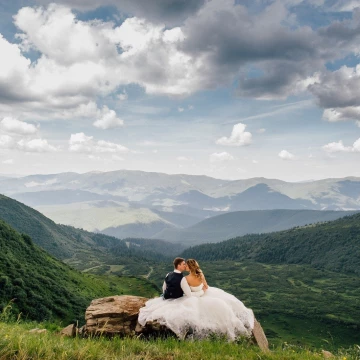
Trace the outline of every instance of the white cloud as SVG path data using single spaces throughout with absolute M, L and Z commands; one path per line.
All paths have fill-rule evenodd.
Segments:
M 294 160 L 295 158 L 295 156 L 291 153 L 286 150 L 282 150 L 278 155 L 281 159 L 286 160 Z
M 124 101 L 128 99 L 128 95 L 126 91 L 124 90 L 123 92 L 117 95 L 117 99 L 121 101 Z
M 211 154 L 209 158 L 211 163 L 224 162 L 234 160 L 234 157 L 230 154 L 226 152 L 223 152 L 219 153 L 215 153 Z
M 33 125 L 16 119 L 11 117 L 6 117 L 1 121 L 0 122 L 0 128 L 5 131 L 12 133 L 23 135 L 28 135 L 35 134 L 37 131 L 37 127 Z
M 246 125 L 241 123 L 237 123 L 239 124 L 234 125 L 232 132 L 229 138 L 225 137 L 222 137 L 216 141 L 216 144 L 227 146 L 241 146 L 248 145 L 251 143 L 252 139 L 252 134 L 249 132 L 245 132 Z
M 355 9 L 360 7 L 359 1 L 357 0 L 342 0 L 335 2 L 335 3 L 330 9 L 333 11 L 350 12 L 354 10 Z
M 105 129 L 107 129 L 119 127 L 123 126 L 124 122 L 122 119 L 118 118 L 116 113 L 115 111 L 110 109 L 106 106 L 103 106 L 99 119 L 95 121 L 93 125 L 98 128 Z
M 360 119 L 360 106 L 348 106 L 350 107 L 329 108 L 324 110 L 323 115 L 323 119 L 332 122 L 344 121 L 349 120 Z
M 356 140 L 353 145 L 353 151 L 358 152 L 360 152 L 360 138 Z
M 48 144 L 47 140 L 39 138 L 36 139 L 28 140 L 23 139 L 17 142 L 17 148 L 20 150 L 28 152 L 53 152 L 58 150 L 57 148 L 49 144 Z
M 97 141 L 93 140 L 93 136 L 87 136 L 83 133 L 71 134 L 69 142 L 69 150 L 73 152 L 92 153 L 120 153 L 124 154 L 129 152 L 129 149 L 119 144 L 114 143 L 102 140 Z
M 180 162 L 185 162 L 190 161 L 193 159 L 183 156 L 178 156 L 176 159 Z
M 7 135 L 0 135 L 0 148 L 9 149 L 14 146 L 14 140 L 11 136 Z
M 259 134 L 265 133 L 266 129 L 265 128 L 261 128 L 257 130 L 257 133 L 261 133 Z
M 253 165 L 254 164 L 258 164 L 260 162 L 256 160 L 252 160 Z
M 183 112 L 185 109 L 182 107 L 178 107 L 178 112 Z
M 83 133 L 77 133 L 75 134 L 71 134 L 71 136 L 69 142 L 69 150 L 73 152 L 91 152 L 92 150 L 92 141 L 93 137 L 91 136 L 87 136 Z
M 98 140 L 96 144 L 94 147 L 95 152 L 102 153 L 128 153 L 129 151 L 129 149 L 119 144 L 117 144 L 101 140 L 99 142 Z
M 349 153 L 350 152 L 360 152 L 360 138 L 354 142 L 352 146 L 344 146 L 342 140 L 335 142 L 329 143 L 323 146 L 322 149 L 328 153 L 345 152 Z
M 7 159 L 9 160 L 5 160 L 1 163 L 8 165 L 10 165 L 14 163 L 13 159 Z

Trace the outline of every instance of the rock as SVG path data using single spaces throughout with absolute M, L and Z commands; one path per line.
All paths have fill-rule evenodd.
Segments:
M 43 329 L 36 328 L 29 330 L 29 333 L 38 334 L 46 333 L 47 331 L 47 329 Z
M 60 331 L 60 335 L 62 336 L 75 337 L 77 333 L 77 329 L 75 325 L 76 324 L 71 324 L 69 325 Z
M 266 352 L 269 351 L 268 341 L 264 332 L 259 322 L 255 319 L 254 326 L 252 333 L 254 341 L 255 341 L 262 351 Z
M 327 359 L 328 358 L 333 358 L 334 356 L 331 352 L 324 350 L 322 350 L 323 357 Z
M 77 328 L 77 333 L 78 335 L 83 337 L 87 335 L 86 326 L 87 325 L 82 326 L 81 328 Z
M 142 297 L 125 295 L 123 296 L 114 296 L 103 298 L 93 300 L 87 309 L 85 314 L 86 326 L 86 333 L 94 335 L 103 334 L 111 336 L 116 334 L 121 335 L 130 335 L 135 333 L 135 328 L 137 324 L 138 313 L 140 308 L 143 307 L 148 299 Z

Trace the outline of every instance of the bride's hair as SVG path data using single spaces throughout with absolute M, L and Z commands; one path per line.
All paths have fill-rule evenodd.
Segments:
M 187 261 L 186 259 L 186 264 L 188 265 L 190 272 L 194 274 L 197 277 L 201 277 L 202 273 L 202 271 L 199 266 L 199 265 L 196 260 L 192 259 L 188 259 Z

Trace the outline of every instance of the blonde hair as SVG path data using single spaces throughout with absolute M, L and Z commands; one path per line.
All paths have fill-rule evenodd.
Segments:
M 188 259 L 187 261 L 186 259 L 186 263 L 189 268 L 190 272 L 196 276 L 197 277 L 201 277 L 202 273 L 203 273 L 199 266 L 199 265 L 196 260 L 192 259 Z

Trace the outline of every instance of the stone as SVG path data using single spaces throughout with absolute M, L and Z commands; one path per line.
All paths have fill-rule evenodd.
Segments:
M 254 327 L 252 332 L 253 338 L 256 343 L 260 348 L 263 352 L 267 352 L 271 350 L 269 350 L 268 341 L 264 332 L 259 322 L 255 319 L 254 323 Z
M 327 359 L 328 358 L 333 358 L 334 356 L 331 352 L 324 350 L 322 350 L 323 357 Z
M 148 299 L 143 297 L 125 295 L 121 296 L 112 296 L 93 300 L 87 309 L 85 314 L 86 326 L 86 334 L 93 335 L 99 335 L 101 334 L 111 336 L 116 334 L 119 335 L 128 335 L 135 334 L 135 330 L 137 323 L 138 316 L 140 307 L 143 307 Z
M 60 335 L 63 336 L 71 337 L 75 337 L 77 333 L 77 329 L 75 325 L 76 324 L 71 324 L 69 325 L 60 331 Z

